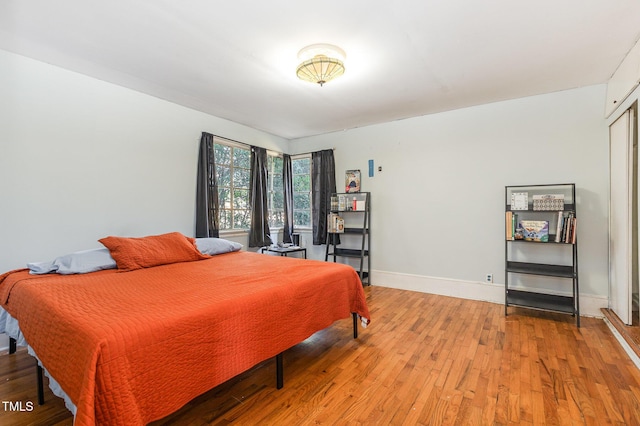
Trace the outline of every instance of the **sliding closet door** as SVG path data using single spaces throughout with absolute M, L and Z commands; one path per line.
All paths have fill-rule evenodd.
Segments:
M 630 325 L 632 321 L 632 285 L 634 260 L 632 232 L 634 228 L 633 219 L 636 199 L 633 185 L 634 165 L 632 137 L 632 124 L 634 119 L 632 109 L 628 110 L 610 126 L 610 227 L 609 250 L 609 281 L 610 285 L 609 296 L 610 307 L 623 322 Z

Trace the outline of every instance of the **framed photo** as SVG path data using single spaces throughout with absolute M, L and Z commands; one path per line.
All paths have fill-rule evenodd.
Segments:
M 345 178 L 345 193 L 353 193 L 360 192 L 360 188 L 361 176 L 360 170 L 347 170 Z

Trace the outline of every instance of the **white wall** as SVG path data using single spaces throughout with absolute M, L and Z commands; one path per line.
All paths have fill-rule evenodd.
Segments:
M 362 191 L 372 191 L 372 284 L 504 302 L 504 189 L 505 185 L 557 183 L 575 183 L 577 188 L 579 227 L 579 266 L 582 312 L 599 316 L 599 308 L 607 305 L 608 150 L 607 129 L 603 114 L 605 89 L 603 85 L 496 103 L 292 141 L 292 153 L 305 152 L 334 147 L 338 183 L 342 182 L 345 169 L 362 170 Z M 368 178 L 368 159 L 374 159 L 376 171 L 374 177 Z M 487 273 L 494 273 L 494 285 L 480 284 Z M 542 279 L 534 285 L 557 287 L 554 283 Z
M 198 143 L 201 130 L 283 152 L 304 152 L 335 147 L 339 183 L 345 169 L 361 168 L 363 190 L 372 191 L 372 283 L 495 301 L 503 300 L 504 266 L 503 218 L 505 185 L 576 182 L 580 223 L 580 278 L 583 312 L 597 313 L 597 308 L 607 306 L 607 231 L 608 169 L 607 129 L 603 114 L 605 87 L 597 86 L 503 102 L 314 137 L 291 142 L 215 117 L 0 50 L 0 271 L 21 267 L 28 261 L 48 259 L 72 251 L 99 246 L 96 240 L 108 234 L 137 236 L 176 230 L 192 236 L 194 226 L 195 180 Z M 367 177 L 368 159 L 384 169 L 372 178 Z M 481 284 L 486 273 L 494 273 L 495 285 Z M 313 246 L 309 257 L 320 257 L 324 249 Z
M 0 271 L 26 266 L 26 262 L 46 260 L 77 250 L 99 247 L 98 239 L 108 235 L 137 236 L 175 231 L 193 236 L 194 229 L 197 158 L 200 135 L 204 131 L 278 151 L 288 151 L 288 141 L 250 128 L 108 83 L 0 50 Z

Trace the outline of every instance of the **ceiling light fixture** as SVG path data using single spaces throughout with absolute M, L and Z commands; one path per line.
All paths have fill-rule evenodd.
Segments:
M 314 44 L 301 49 L 298 54 L 298 58 L 304 61 L 297 67 L 296 73 L 299 79 L 310 82 L 317 83 L 321 86 L 325 83 L 343 74 L 345 70 L 343 62 L 346 56 L 345 52 L 338 47 L 328 44 Z

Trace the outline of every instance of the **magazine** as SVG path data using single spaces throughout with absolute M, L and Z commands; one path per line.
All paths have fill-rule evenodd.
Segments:
M 521 220 L 519 223 L 519 228 L 522 228 L 523 236 L 526 241 L 549 242 L 549 221 L 529 220 Z

